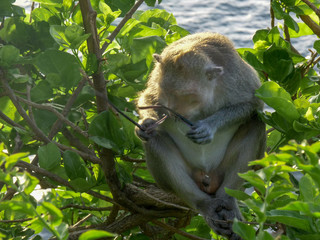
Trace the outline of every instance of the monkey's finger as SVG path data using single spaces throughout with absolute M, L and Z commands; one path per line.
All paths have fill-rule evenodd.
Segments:
M 201 142 L 207 143 L 211 141 L 212 139 L 211 135 L 209 134 L 200 134 L 202 135 L 198 135 L 186 136 L 193 141 L 197 141 L 199 143 L 203 143 Z
M 205 129 L 198 129 L 194 131 L 195 130 L 192 130 L 186 133 L 188 134 L 186 134 L 189 138 L 196 139 L 201 138 L 205 138 L 211 135 L 210 131 L 208 131 L 208 130 L 204 128 Z
M 190 139 L 191 140 L 195 143 L 203 145 L 201 144 L 207 144 L 211 142 L 212 138 L 211 138 L 207 136 L 203 138 L 197 138 L 189 137 Z

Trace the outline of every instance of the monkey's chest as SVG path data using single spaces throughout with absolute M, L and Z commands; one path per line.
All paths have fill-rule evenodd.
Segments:
M 227 149 L 228 145 L 238 128 L 239 124 L 232 125 L 224 128 L 219 129 L 215 134 L 213 139 L 210 143 L 201 145 L 202 144 L 197 144 L 191 141 L 186 135 L 190 128 L 184 123 L 168 119 L 164 124 L 166 130 L 175 143 L 181 154 L 186 162 L 191 166 L 208 172 L 212 169 L 216 169 L 219 165 L 223 159 Z M 232 151 L 232 149 L 228 149 L 228 151 Z

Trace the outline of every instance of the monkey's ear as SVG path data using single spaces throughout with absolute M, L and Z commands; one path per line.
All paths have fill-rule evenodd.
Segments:
M 213 66 L 207 69 L 206 70 L 206 75 L 208 79 L 208 80 L 212 80 L 217 78 L 221 76 L 222 74 L 223 76 L 224 70 L 222 66 Z
M 162 63 L 162 57 L 158 54 L 153 54 L 153 58 L 159 63 Z

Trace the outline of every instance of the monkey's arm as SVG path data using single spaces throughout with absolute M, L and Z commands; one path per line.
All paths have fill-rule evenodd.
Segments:
M 229 126 L 238 123 L 242 123 L 249 119 L 253 114 L 259 107 L 259 102 L 245 102 L 222 108 L 216 112 L 212 115 L 204 119 L 197 121 L 191 129 L 186 135 L 194 142 L 200 144 L 206 144 L 211 142 L 217 130 L 225 126 Z

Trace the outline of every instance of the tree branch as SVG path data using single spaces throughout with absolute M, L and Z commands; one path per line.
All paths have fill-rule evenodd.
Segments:
M 62 116 L 66 117 L 70 111 L 72 106 L 83 88 L 85 86 L 86 80 L 84 76 L 81 81 L 79 83 L 76 89 L 68 100 L 62 112 L 61 113 Z M 51 139 L 52 139 L 62 127 L 63 120 L 59 118 L 60 119 L 57 119 L 55 123 L 54 123 L 48 136 L 50 140 Z
M 308 5 L 316 14 L 320 19 L 320 11 L 314 4 L 307 0 L 301 0 Z
M 69 204 L 65 206 L 58 209 L 63 210 L 69 208 L 80 209 L 80 210 L 97 211 L 111 211 L 112 209 L 112 207 L 103 207 L 97 208 L 99 207 L 94 207 L 82 206 L 73 204 Z
M 320 37 L 320 26 L 309 17 L 310 16 L 304 15 L 299 15 L 299 16 L 304 23 L 319 37 Z
M 16 166 L 20 167 L 39 174 L 45 177 L 47 177 L 54 181 L 75 191 L 68 181 L 55 174 L 50 172 L 46 170 L 28 163 L 20 160 L 16 163 Z M 118 205 L 114 200 L 110 198 L 92 190 L 85 192 L 95 197 L 114 204 Z
M 101 57 L 101 53 L 99 45 L 100 43 L 99 38 L 97 33 L 96 22 L 96 12 L 92 8 L 90 0 L 79 0 L 85 32 L 92 35 L 87 39 L 88 50 L 89 54 L 93 54 L 96 56 L 98 63 L 100 63 Z M 106 84 L 103 73 L 99 67 L 97 72 L 92 75 L 94 87 L 95 91 L 101 93 L 103 96 L 96 95 L 97 109 L 99 113 L 104 111 L 108 109 L 108 106 L 106 101 L 107 97 L 106 88 Z

